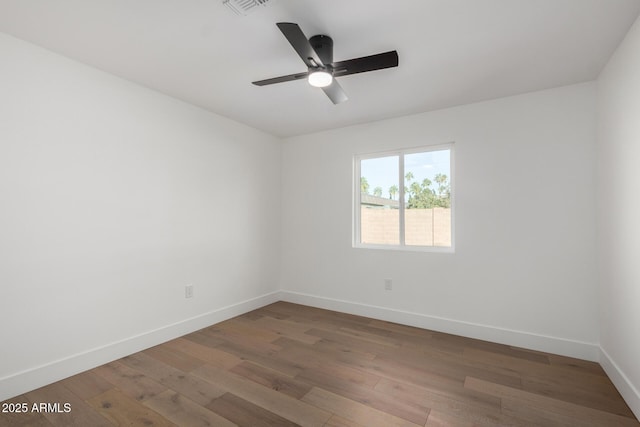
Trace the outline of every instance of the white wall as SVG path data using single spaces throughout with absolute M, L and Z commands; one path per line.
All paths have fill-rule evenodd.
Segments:
M 596 360 L 598 353 L 595 230 L 595 83 L 577 85 L 287 139 L 283 147 L 283 285 L 285 299 L 516 345 Z M 352 249 L 352 158 L 354 154 L 441 143 L 455 141 L 456 211 L 455 215 L 456 249 L 454 254 Z M 384 278 L 394 279 L 394 291 L 384 291 Z
M 280 234 L 280 141 L 268 135 L 56 55 L 0 33 L 0 271 L 0 400 L 159 342 L 277 299 Z M 184 285 L 191 283 L 195 288 L 195 298 L 184 299 Z
M 601 74 L 598 81 L 599 126 L 598 145 L 598 169 L 599 185 L 598 198 L 599 212 L 598 225 L 600 257 L 601 345 L 603 351 L 602 364 L 637 416 L 640 416 L 640 202 L 640 20 L 636 22 Z

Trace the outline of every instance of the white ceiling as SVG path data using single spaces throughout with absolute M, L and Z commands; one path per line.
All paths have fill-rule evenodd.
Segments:
M 640 0 L 273 0 L 247 16 L 237 16 L 221 4 L 223 0 L 0 0 L 0 30 L 84 63 L 270 133 L 283 137 L 495 98 L 595 79 L 640 12 Z M 334 60 L 338 61 L 396 49 L 399 54 L 400 67 L 339 78 L 350 100 L 334 106 L 321 90 L 309 86 L 304 80 L 263 87 L 252 86 L 251 81 L 307 70 L 274 23 L 283 21 L 298 23 L 307 36 L 324 33 L 334 39 Z

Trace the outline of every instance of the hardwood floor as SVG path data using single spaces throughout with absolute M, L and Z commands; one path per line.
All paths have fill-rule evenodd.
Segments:
M 6 401 L 11 404 L 28 403 L 27 413 L 0 413 L 0 426 L 110 426 L 114 425 L 155 426 L 329 426 L 333 427 L 448 426 L 640 426 L 630 410 L 598 364 L 308 307 L 279 302 Z M 61 403 L 56 412 L 31 411 L 33 403 Z M 71 412 L 64 412 L 64 403 L 70 403 Z

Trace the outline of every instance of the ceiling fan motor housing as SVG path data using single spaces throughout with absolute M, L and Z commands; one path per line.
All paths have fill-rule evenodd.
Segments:
M 309 39 L 310 44 L 316 52 L 318 56 L 323 63 L 325 67 L 330 65 L 333 61 L 333 41 L 330 36 L 322 35 L 315 35 Z

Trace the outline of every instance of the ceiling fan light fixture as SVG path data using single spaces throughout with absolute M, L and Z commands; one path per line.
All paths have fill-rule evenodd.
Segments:
M 318 87 L 320 88 L 329 86 L 333 82 L 333 77 L 330 73 L 325 70 L 314 71 L 309 73 L 308 77 L 308 81 L 311 86 Z
M 310 85 L 321 88 L 334 105 L 349 100 L 338 81 L 334 81 L 334 77 L 340 77 L 360 73 L 390 68 L 398 66 L 398 55 L 396 50 L 337 62 L 333 62 L 333 40 L 327 35 L 316 35 L 308 39 L 296 23 L 278 22 L 277 26 L 307 67 L 307 72 L 293 74 L 251 82 L 257 86 L 264 86 L 307 78 Z

